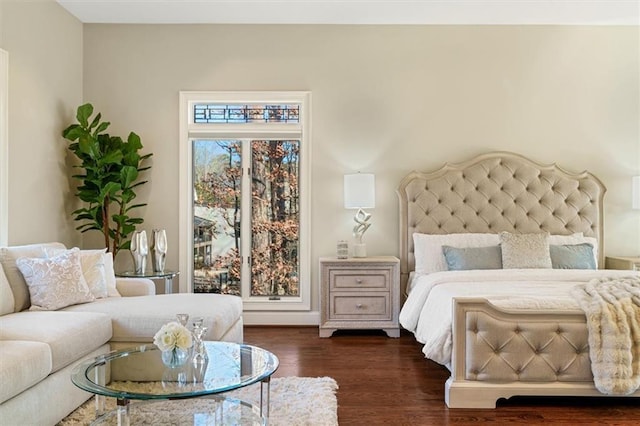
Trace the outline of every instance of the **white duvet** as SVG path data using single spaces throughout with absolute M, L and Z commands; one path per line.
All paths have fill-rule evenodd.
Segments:
M 452 327 L 452 301 L 454 297 L 484 297 L 499 308 L 526 310 L 572 310 L 582 312 L 578 304 L 570 294 L 571 288 L 577 284 L 583 284 L 595 278 L 628 276 L 633 274 L 640 275 L 638 272 L 611 270 L 519 269 L 501 270 L 446 271 L 414 277 L 410 293 L 400 313 L 400 322 L 403 327 L 413 333 L 418 341 L 424 344 L 423 351 L 426 357 L 444 365 L 449 365 L 451 361 Z

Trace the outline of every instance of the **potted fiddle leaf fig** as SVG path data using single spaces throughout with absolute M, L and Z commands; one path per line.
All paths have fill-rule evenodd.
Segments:
M 81 173 L 71 176 L 80 181 L 75 194 L 85 205 L 72 213 L 75 221 L 82 222 L 76 229 L 84 232 L 95 229 L 103 233 L 105 247 L 116 256 L 119 250 L 129 248 L 130 244 L 129 238 L 139 224 L 143 223 L 143 218 L 133 216 L 132 211 L 147 204 L 133 202 L 136 197 L 135 189 L 147 182 L 139 180 L 141 172 L 148 170 L 151 166 L 142 166 L 152 154 L 140 154 L 143 146 L 138 135 L 131 131 L 126 141 L 117 136 L 112 136 L 105 132 L 111 123 L 102 120 L 101 112 L 91 119 L 94 109 L 89 102 L 78 107 L 76 117 L 78 123 L 70 125 L 62 132 L 62 136 L 71 142 L 68 147 L 80 161 L 75 167 L 81 169 Z

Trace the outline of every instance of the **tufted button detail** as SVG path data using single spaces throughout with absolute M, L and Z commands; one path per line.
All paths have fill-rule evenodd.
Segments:
M 519 334 L 520 332 L 520 330 L 517 326 L 514 330 L 515 335 L 516 334 Z
M 516 374 L 519 375 L 523 372 L 522 371 L 520 368 L 517 368 L 515 371 Z
M 499 349 L 494 349 L 494 354 L 499 354 L 500 353 Z
M 562 330 L 559 326 L 556 331 L 556 334 L 561 334 L 562 332 Z

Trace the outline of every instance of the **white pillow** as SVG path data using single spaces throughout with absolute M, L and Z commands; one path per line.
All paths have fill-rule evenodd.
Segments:
M 121 296 L 116 287 L 116 281 L 113 260 L 113 256 L 111 252 L 105 252 L 104 255 L 104 266 L 106 285 L 108 297 L 121 297 Z
M 23 275 L 29 290 L 31 301 L 31 310 L 56 310 L 67 306 L 94 301 L 95 297 L 90 292 L 82 271 L 78 249 L 72 249 L 50 258 L 31 258 L 21 257 L 16 260 L 16 264 Z
M 541 268 L 548 269 L 552 268 L 549 245 L 549 234 L 545 233 L 517 234 L 506 232 L 501 232 L 499 236 L 502 255 L 502 265 L 503 269 L 518 269 Z
M 97 300 L 99 298 L 104 298 L 108 296 L 105 269 L 105 264 L 104 255 L 107 249 L 87 250 L 82 250 L 74 248 L 70 250 L 78 250 L 83 275 L 91 292 Z M 47 257 L 54 257 L 66 251 L 58 248 L 46 248 L 46 253 Z
M 414 242 L 415 270 L 416 274 L 425 274 L 448 270 L 447 263 L 442 248 L 443 245 L 459 248 L 485 247 L 498 245 L 500 241 L 498 234 L 490 233 L 469 233 L 447 234 L 429 234 L 413 233 Z
M 104 298 L 108 296 L 106 279 L 105 276 L 105 265 L 104 256 L 107 249 L 101 249 L 97 250 L 79 250 L 81 264 L 83 275 L 91 292 L 97 300 L 99 298 Z

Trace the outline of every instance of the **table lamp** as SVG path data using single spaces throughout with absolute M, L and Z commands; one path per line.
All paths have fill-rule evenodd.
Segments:
M 371 214 L 364 211 L 365 208 L 375 208 L 375 178 L 374 174 L 363 173 L 349 174 L 344 175 L 344 207 L 347 209 L 359 209 L 354 217 L 356 224 L 353 229 L 353 233 L 356 240 L 353 251 L 353 257 L 366 257 L 366 247 L 363 241 L 363 235 L 370 226 Z

